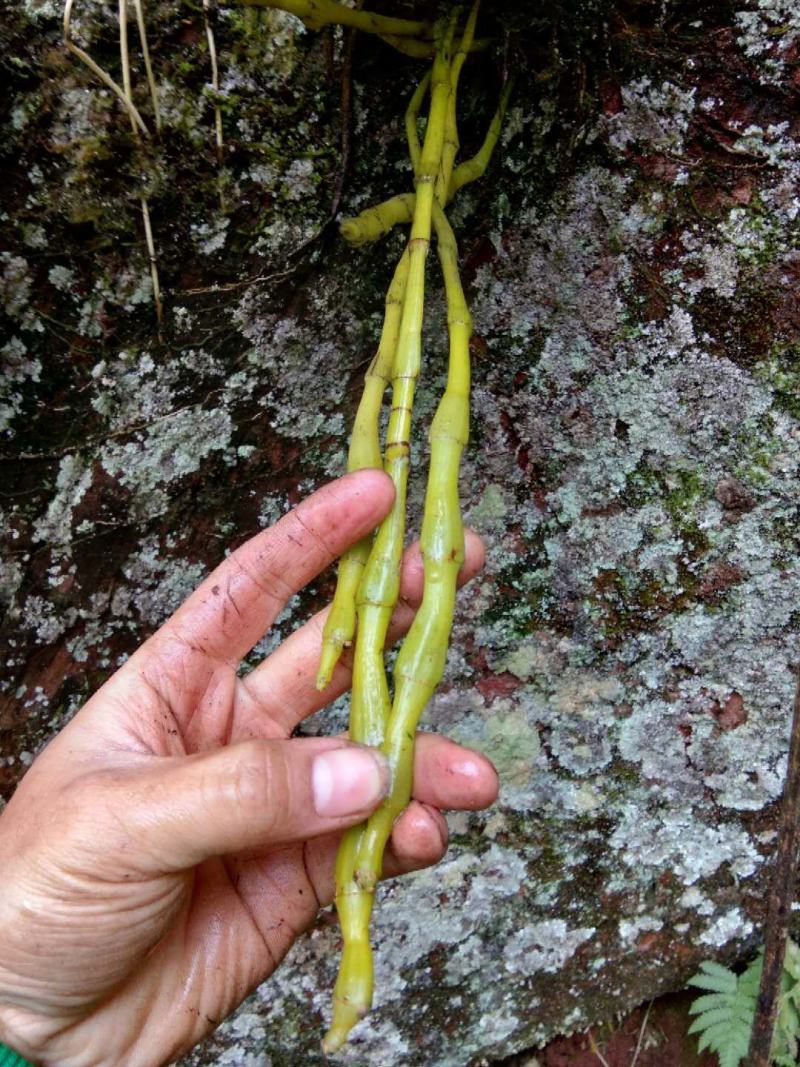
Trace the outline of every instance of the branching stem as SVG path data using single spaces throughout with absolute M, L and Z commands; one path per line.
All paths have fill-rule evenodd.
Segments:
M 367 468 L 382 469 L 383 462 L 379 433 L 379 422 L 384 393 L 391 380 L 409 269 L 409 252 L 407 248 L 400 259 L 387 294 L 383 327 L 377 351 L 366 373 L 364 388 L 354 422 L 348 457 L 348 472 Z M 341 557 L 335 595 L 323 632 L 323 647 L 317 679 L 317 688 L 323 690 L 329 683 L 332 672 L 344 648 L 352 643 L 356 625 L 356 597 L 373 540 L 370 534 Z M 359 677 L 351 709 L 350 734 L 352 739 L 364 743 L 374 743 L 370 739 L 376 727 L 364 720 L 368 717 L 359 704 L 366 679 Z M 360 673 L 365 667 L 362 658 L 357 658 L 355 669 Z M 379 745 L 382 739 L 384 715 L 380 715 Z M 382 640 L 378 647 L 382 656 Z M 385 702 L 388 708 L 388 691 Z
M 457 577 L 464 558 L 464 538 L 458 491 L 460 459 L 468 438 L 469 415 L 471 319 L 460 280 L 456 240 L 443 208 L 458 189 L 484 172 L 498 139 L 511 87 L 507 84 L 481 150 L 468 163 L 454 166 L 459 147 L 456 104 L 460 74 L 467 56 L 473 48 L 479 0 L 475 0 L 454 57 L 450 57 L 458 12 L 451 15 L 446 32 L 436 24 L 436 60 L 408 103 L 405 125 L 416 191 L 396 196 L 342 224 L 342 234 L 353 244 L 374 240 L 398 223 L 411 222 L 411 234 L 406 250 L 407 270 L 392 368 L 392 403 L 382 464 L 395 484 L 395 502 L 370 546 L 368 538 L 343 559 L 323 647 L 318 685 L 326 685 L 343 646 L 355 636 L 350 738 L 382 747 L 392 770 L 390 795 L 365 825 L 346 832 L 336 860 L 336 901 L 343 937 L 343 953 L 333 999 L 333 1018 L 322 1048 L 330 1054 L 340 1048 L 354 1024 L 370 1009 L 373 987 L 373 963 L 368 926 L 385 850 L 394 822 L 411 799 L 414 741 L 418 721 L 444 671 L 455 606 Z M 397 658 L 391 700 L 384 665 L 384 646 L 389 622 L 399 593 L 399 570 L 404 538 L 412 411 L 420 363 L 426 256 L 434 230 L 446 294 L 449 349 L 447 384 L 431 426 L 429 471 L 422 528 L 423 600 Z M 377 424 L 385 384 L 383 350 L 398 282 L 397 270 L 390 291 L 380 350 L 369 370 L 353 433 L 349 464 L 378 465 L 380 458 Z M 426 94 L 431 98 L 423 145 L 419 144 L 418 119 Z
M 429 22 L 390 17 L 346 7 L 335 0 L 235 0 L 236 4 L 273 8 L 285 11 L 298 17 L 311 29 L 318 30 L 328 25 L 343 25 L 386 37 L 432 39 L 434 27 Z
M 358 215 L 342 221 L 340 231 L 345 240 L 354 245 L 371 243 L 386 235 L 397 225 L 410 223 L 413 217 L 414 203 L 414 194 L 399 194 L 365 210 Z M 474 156 L 455 167 L 448 186 L 447 203 L 464 186 L 482 177 L 487 168 L 499 138 L 513 85 L 510 79 L 504 87 L 498 108 L 492 120 L 481 148 Z M 411 149 L 411 129 L 416 133 L 416 118 L 412 127 L 409 119 L 410 107 L 405 123 Z

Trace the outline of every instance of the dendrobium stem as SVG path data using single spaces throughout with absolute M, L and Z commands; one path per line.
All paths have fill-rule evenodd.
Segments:
M 461 40 L 450 67 L 449 78 L 450 83 L 441 166 L 436 183 L 436 198 L 441 208 L 447 203 L 450 180 L 459 146 L 456 106 L 458 84 L 463 66 L 473 42 L 480 0 L 475 0 L 462 35 Z
M 424 21 L 389 17 L 360 9 L 348 7 L 336 0 L 223 0 L 224 6 L 245 6 L 271 8 L 285 11 L 298 17 L 309 29 L 318 30 L 330 25 L 342 25 L 373 34 L 403 53 L 415 58 L 427 58 L 435 55 L 434 24 Z M 486 38 L 471 41 L 469 47 L 470 52 L 485 50 L 492 41 Z
M 383 854 L 394 821 L 411 798 L 414 739 L 418 721 L 443 674 L 454 611 L 457 575 L 464 559 L 464 537 L 457 490 L 461 455 L 468 438 L 470 368 L 469 347 L 471 320 L 459 278 L 455 237 L 442 209 L 436 204 L 433 210 L 439 256 L 445 281 L 450 351 L 447 386 L 433 419 L 430 436 L 430 463 L 420 544 L 424 570 L 423 600 L 398 655 L 394 675 L 395 693 L 382 747 L 392 769 L 391 793 L 369 820 L 355 857 L 355 878 L 362 889 L 372 894 L 381 873 Z
M 412 192 L 397 195 L 366 209 L 357 216 L 343 220 L 340 225 L 340 231 L 345 240 L 354 245 L 372 243 L 389 233 L 395 226 L 410 223 L 413 217 L 415 197 Z M 450 179 L 445 203 L 449 203 L 457 192 L 464 186 L 482 177 L 488 166 L 497 143 L 505 116 L 513 84 L 510 79 L 503 88 L 498 108 L 494 115 L 481 148 L 473 157 L 456 166 Z
M 407 248 L 400 259 L 387 294 L 383 328 L 378 349 L 366 373 L 364 389 L 354 422 L 348 458 L 348 472 L 367 468 L 382 469 L 383 461 L 379 431 L 380 414 L 385 390 L 391 381 L 409 269 L 409 253 Z M 317 689 L 324 690 L 329 683 L 332 672 L 344 648 L 352 644 L 356 626 L 356 597 L 373 540 L 370 534 L 342 556 L 340 563 L 335 595 L 323 632 L 323 646 L 317 678 Z M 351 709 L 350 733 L 353 740 L 368 743 L 367 728 L 361 728 L 357 706 Z
M 448 192 L 448 199 L 452 198 L 459 189 L 483 176 L 499 139 L 513 86 L 513 77 L 506 82 L 502 91 L 498 108 L 494 115 L 481 148 L 472 158 L 459 165 L 453 173 Z
M 309 29 L 318 30 L 328 25 L 343 25 L 381 36 L 401 38 L 414 38 L 431 39 L 433 35 L 433 24 L 423 21 L 389 17 L 362 10 L 347 7 L 335 0 L 236 0 L 237 5 L 268 7 L 285 11 L 300 18 Z

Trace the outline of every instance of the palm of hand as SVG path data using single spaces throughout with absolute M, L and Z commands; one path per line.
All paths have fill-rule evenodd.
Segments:
M 313 688 L 322 620 L 313 619 L 243 680 L 237 676 L 237 663 L 267 629 L 287 598 L 383 516 L 392 496 L 381 476 L 366 473 L 336 482 L 230 557 L 90 701 L 35 762 L 0 822 L 0 863 L 8 890 L 0 909 L 0 1039 L 6 1030 L 22 1051 L 57 1065 L 134 1064 L 138 1067 L 166 1062 L 199 1041 L 277 966 L 292 943 L 333 895 L 332 868 L 340 830 L 358 818 L 320 818 L 310 803 L 310 766 L 315 755 L 345 745 L 338 739 L 288 740 L 298 722 L 348 687 L 349 671 L 341 664 L 323 697 Z M 478 807 L 492 801 L 497 786 L 489 764 L 444 740 L 425 737 L 417 761 L 416 799 L 395 826 L 386 874 L 399 873 L 437 860 L 445 848 L 446 828 L 438 807 Z M 403 586 L 407 601 L 418 599 L 420 578 L 413 555 L 406 563 Z M 414 609 L 406 602 L 395 617 L 395 633 L 407 627 Z M 467 568 L 474 574 L 481 562 L 477 545 Z

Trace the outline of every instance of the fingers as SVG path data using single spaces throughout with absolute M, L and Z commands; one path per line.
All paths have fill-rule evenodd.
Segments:
M 395 822 L 384 857 L 383 878 L 390 878 L 426 868 L 440 861 L 446 853 L 449 837 L 446 820 L 440 811 L 413 800 Z M 305 869 L 321 907 L 331 904 L 335 893 L 334 865 L 339 843 L 339 837 L 316 839 L 307 843 L 305 850 Z
M 489 807 L 496 801 L 499 790 L 498 775 L 491 761 L 483 754 L 458 744 L 446 737 L 428 733 L 418 733 L 415 741 L 413 797 L 427 805 L 446 810 L 481 810 Z
M 435 808 L 413 800 L 396 821 L 393 828 L 389 846 L 384 857 L 383 879 L 425 868 L 439 862 L 445 855 L 449 841 L 449 832 L 446 820 L 440 811 Z
M 384 857 L 383 878 L 392 877 L 432 865 L 441 859 L 448 847 L 447 821 L 437 807 L 475 809 L 491 805 L 497 797 L 497 776 L 490 762 L 483 755 L 433 735 L 420 735 L 416 747 L 414 785 L 415 797 L 395 822 Z M 235 858 L 237 891 L 249 901 L 248 908 L 251 914 L 268 914 L 278 886 L 285 886 L 300 879 L 301 886 L 290 893 L 282 905 L 281 915 L 286 919 L 291 936 L 306 928 L 316 913 L 317 907 L 331 903 L 334 895 L 334 867 L 341 836 L 334 834 L 307 840 L 301 850 L 289 849 Z M 286 929 L 275 932 L 270 929 L 263 932 L 265 939 L 277 942 L 286 937 Z M 282 956 L 289 944 L 285 939 L 275 955 Z M 306 878 L 313 892 L 306 889 Z
M 110 815 L 110 826 L 124 828 L 126 862 L 138 865 L 143 873 L 151 874 L 185 870 L 211 857 L 257 850 L 269 850 L 339 830 L 364 820 L 386 795 L 389 779 L 387 764 L 378 752 L 337 739 L 313 739 L 282 741 L 249 741 L 197 756 L 151 760 L 146 767 L 127 773 L 122 783 L 112 774 L 107 776 L 108 788 L 95 805 Z M 109 851 L 114 855 L 116 842 L 109 841 Z
M 217 567 L 155 636 L 155 641 L 177 638 L 184 644 L 215 660 L 237 664 L 266 631 L 289 598 L 380 522 L 392 504 L 394 492 L 390 479 L 380 471 L 366 470 L 345 476 L 315 492 L 273 526 L 249 540 Z
M 347 650 L 335 668 L 329 685 L 321 694 L 316 687 L 316 677 L 327 608 L 296 631 L 274 652 L 242 681 L 240 689 L 241 699 L 237 698 L 236 724 L 240 736 L 249 730 L 257 736 L 259 718 L 265 714 L 279 722 L 288 734 L 302 720 L 346 691 L 351 683 L 351 653 Z M 388 644 L 392 643 L 407 631 L 422 598 L 423 568 L 419 546 L 417 542 L 406 551 L 402 562 L 400 596 L 388 633 Z M 479 536 L 470 530 L 465 530 L 465 561 L 457 578 L 460 586 L 472 579 L 482 569 L 485 559 L 485 547 Z
M 124 849 L 130 862 L 135 852 L 147 874 L 184 870 L 214 856 L 269 850 L 328 834 L 364 820 L 376 808 L 388 791 L 389 777 L 386 761 L 376 751 L 335 738 L 303 738 L 286 741 L 252 741 L 239 743 L 198 756 L 152 759 L 145 767 L 126 774 L 123 789 L 113 773 L 104 775 L 111 792 L 92 803 L 96 810 L 108 810 L 113 825 L 122 825 L 138 849 Z M 487 757 L 436 735 L 419 735 L 415 753 L 414 798 L 425 807 L 475 810 L 489 806 L 497 798 L 497 775 Z M 431 844 L 412 832 L 414 824 L 401 825 L 398 857 L 418 866 L 428 861 Z
M 439 861 L 447 850 L 448 838 L 447 824 L 439 809 L 479 810 L 490 807 L 497 798 L 499 785 L 496 771 L 490 761 L 482 754 L 459 745 L 449 739 L 430 734 L 419 734 L 415 748 L 414 798 L 395 822 L 384 860 L 383 878 L 390 877 L 427 867 Z M 334 864 L 339 840 L 326 838 L 307 842 L 306 851 L 308 874 L 323 905 L 332 901 L 334 890 Z

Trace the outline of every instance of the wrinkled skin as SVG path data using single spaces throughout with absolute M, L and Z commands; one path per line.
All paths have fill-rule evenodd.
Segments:
M 289 738 L 300 721 L 348 687 L 349 667 L 341 662 L 323 695 L 314 686 L 323 614 L 311 620 L 244 679 L 237 676 L 238 663 L 267 630 L 289 597 L 382 519 L 393 499 L 391 483 L 381 472 L 363 471 L 327 486 L 227 558 L 164 626 L 108 681 L 34 762 L 0 820 L 0 962 L 0 1039 L 37 1063 L 67 1067 L 104 1064 L 145 1066 L 166 1063 L 201 1040 L 271 972 L 333 894 L 333 863 L 340 833 L 372 811 L 388 788 L 382 758 L 341 738 Z M 440 808 L 473 809 L 490 805 L 497 793 L 496 773 L 483 756 L 427 734 L 417 746 L 414 799 L 395 824 L 384 875 L 396 875 L 436 861 L 446 849 L 447 831 Z M 411 549 L 404 560 L 401 601 L 393 621 L 392 639 L 407 629 L 421 595 L 422 571 L 418 550 Z M 356 754 L 358 772 L 321 792 L 316 768 L 342 749 Z M 462 580 L 476 573 L 483 561 L 483 546 L 471 535 Z

